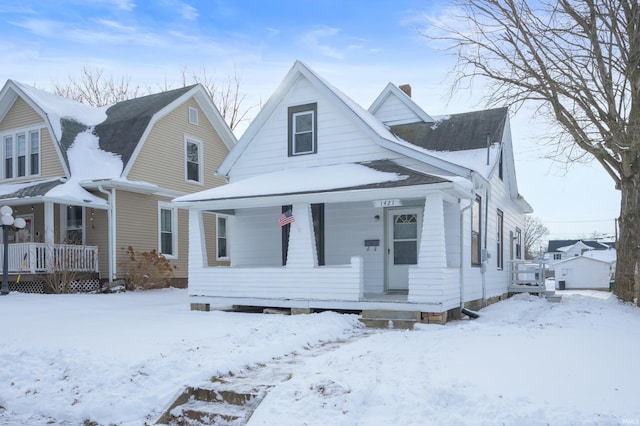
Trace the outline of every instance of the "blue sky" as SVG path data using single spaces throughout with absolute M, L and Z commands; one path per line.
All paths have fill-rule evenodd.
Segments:
M 181 70 L 196 71 L 204 68 L 221 81 L 238 69 L 247 106 L 266 101 L 296 59 L 303 61 L 339 89 L 366 108 L 388 82 L 413 85 L 413 98 L 430 114 L 436 115 L 482 109 L 483 85 L 447 98 L 448 82 L 454 59 L 442 51 L 434 49 L 419 32 L 425 28 L 426 16 L 445 16 L 449 8 L 448 0 L 318 0 L 278 1 L 209 0 L 193 1 L 163 0 L 153 1 L 111 0 L 34 1 L 4 1 L 0 7 L 0 54 L 3 58 L 0 70 L 0 83 L 10 78 L 45 89 L 79 75 L 83 67 L 103 69 L 106 76 L 129 76 L 132 83 L 142 87 L 181 86 Z M 597 163 L 571 167 L 566 173 L 562 164 L 540 159 L 549 150 L 539 142 L 546 130 L 546 125 L 531 119 L 532 114 L 523 108 L 512 120 L 519 190 L 534 208 L 536 216 L 551 230 L 550 238 L 575 238 L 591 236 L 594 232 L 612 235 L 620 198 L 611 180 Z

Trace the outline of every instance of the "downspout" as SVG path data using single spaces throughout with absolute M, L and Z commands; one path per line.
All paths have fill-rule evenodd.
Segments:
M 460 277 L 459 281 L 460 293 L 460 308 L 464 310 L 464 253 L 463 249 L 464 245 L 464 212 L 469 209 L 473 204 L 472 199 L 467 206 L 460 209 L 460 234 L 459 238 L 460 242 Z M 459 199 L 459 204 L 463 201 Z
M 484 231 L 484 239 L 482 252 L 485 256 L 481 256 L 481 266 L 482 288 L 482 296 L 483 304 L 487 305 L 486 304 L 486 271 L 488 263 L 489 255 L 487 246 L 488 232 L 488 220 L 489 202 L 490 194 L 489 190 L 485 186 L 485 200 Z
M 98 185 L 98 190 L 102 193 L 107 195 L 107 197 L 109 208 L 107 209 L 108 235 L 108 256 L 109 282 L 112 283 L 115 276 L 115 247 L 116 243 L 115 238 L 115 226 L 114 222 L 115 202 L 114 190 L 113 188 L 109 191 L 105 190 L 102 185 Z

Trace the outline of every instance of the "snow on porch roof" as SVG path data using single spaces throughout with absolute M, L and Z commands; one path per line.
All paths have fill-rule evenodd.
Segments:
M 311 193 L 366 189 L 388 188 L 449 182 L 451 181 L 444 178 L 423 173 L 400 166 L 389 160 L 380 160 L 367 163 L 343 164 L 303 168 L 296 168 L 272 172 L 252 177 L 215 188 L 179 197 L 172 201 L 179 202 L 207 201 Z
M 75 205 L 89 205 L 98 208 L 104 208 L 108 205 L 105 200 L 90 193 L 80 186 L 78 181 L 73 179 L 69 180 L 59 177 L 54 178 L 22 183 L 0 185 L 0 198 L 3 202 L 20 204 L 26 200 L 31 202 L 48 200 L 53 202 L 70 204 Z

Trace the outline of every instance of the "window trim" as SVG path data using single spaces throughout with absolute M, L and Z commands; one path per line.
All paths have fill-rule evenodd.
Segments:
M 170 203 L 158 201 L 158 216 L 157 241 L 158 253 L 167 258 L 178 258 L 178 248 L 177 244 L 178 240 L 177 236 L 178 232 L 177 214 L 178 214 L 177 208 L 173 207 Z M 172 253 L 164 253 L 162 249 L 162 211 L 171 211 L 171 228 Z
M 189 135 L 184 135 L 184 172 L 185 182 L 200 185 L 204 185 L 203 172 L 203 143 L 200 139 L 193 137 Z M 198 146 L 198 181 L 189 179 L 188 164 L 188 148 L 189 144 L 193 144 Z
M 216 260 L 221 261 L 229 261 L 230 259 L 229 232 L 229 216 L 220 214 L 216 214 Z M 219 241 L 221 237 L 219 232 L 220 226 L 220 220 L 224 220 L 225 224 L 225 234 L 223 238 L 225 239 L 226 256 L 220 256 L 219 247 Z
M 198 109 L 190 106 L 188 109 L 188 120 L 190 124 L 198 126 L 199 122 L 199 113 Z
M 316 154 L 317 152 L 317 136 L 318 132 L 317 119 L 317 103 L 303 104 L 305 105 L 292 106 L 288 108 L 288 157 L 295 157 L 303 155 Z M 295 117 L 305 113 L 312 113 L 312 148 L 310 151 L 300 152 L 295 152 L 294 149 L 295 145 L 294 130 Z
M 0 133 L 0 140 L 2 143 L 1 153 L 2 159 L 0 176 L 1 175 L 3 181 L 14 180 L 40 176 L 42 163 L 42 136 L 41 127 L 38 126 L 34 127 L 29 127 L 14 129 Z M 19 156 L 18 153 L 19 136 L 24 137 L 24 156 Z M 7 140 L 11 139 L 11 150 L 10 167 L 7 167 Z M 37 135 L 37 152 L 32 151 L 32 135 Z M 21 157 L 25 160 L 22 168 L 23 174 L 18 176 L 20 170 L 19 163 Z M 34 171 L 33 163 L 32 159 L 33 155 L 37 155 L 37 164 Z M 10 177 L 6 174 L 10 172 Z

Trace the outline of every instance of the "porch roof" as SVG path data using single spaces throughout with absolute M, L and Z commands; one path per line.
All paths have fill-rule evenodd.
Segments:
M 107 208 L 107 201 L 90 193 L 81 187 L 78 182 L 60 177 L 45 179 L 34 181 L 0 185 L 0 200 L 5 204 L 17 205 L 29 203 L 50 201 L 55 203 L 90 206 L 97 208 Z
M 215 188 L 179 197 L 173 200 L 176 204 L 187 205 L 231 201 L 302 196 L 316 194 L 329 194 L 364 192 L 391 190 L 399 195 L 399 189 L 404 188 L 438 184 L 452 187 L 460 179 L 455 177 L 446 178 L 417 171 L 397 164 L 390 160 L 378 160 L 370 162 L 353 163 L 282 170 L 255 176 Z

